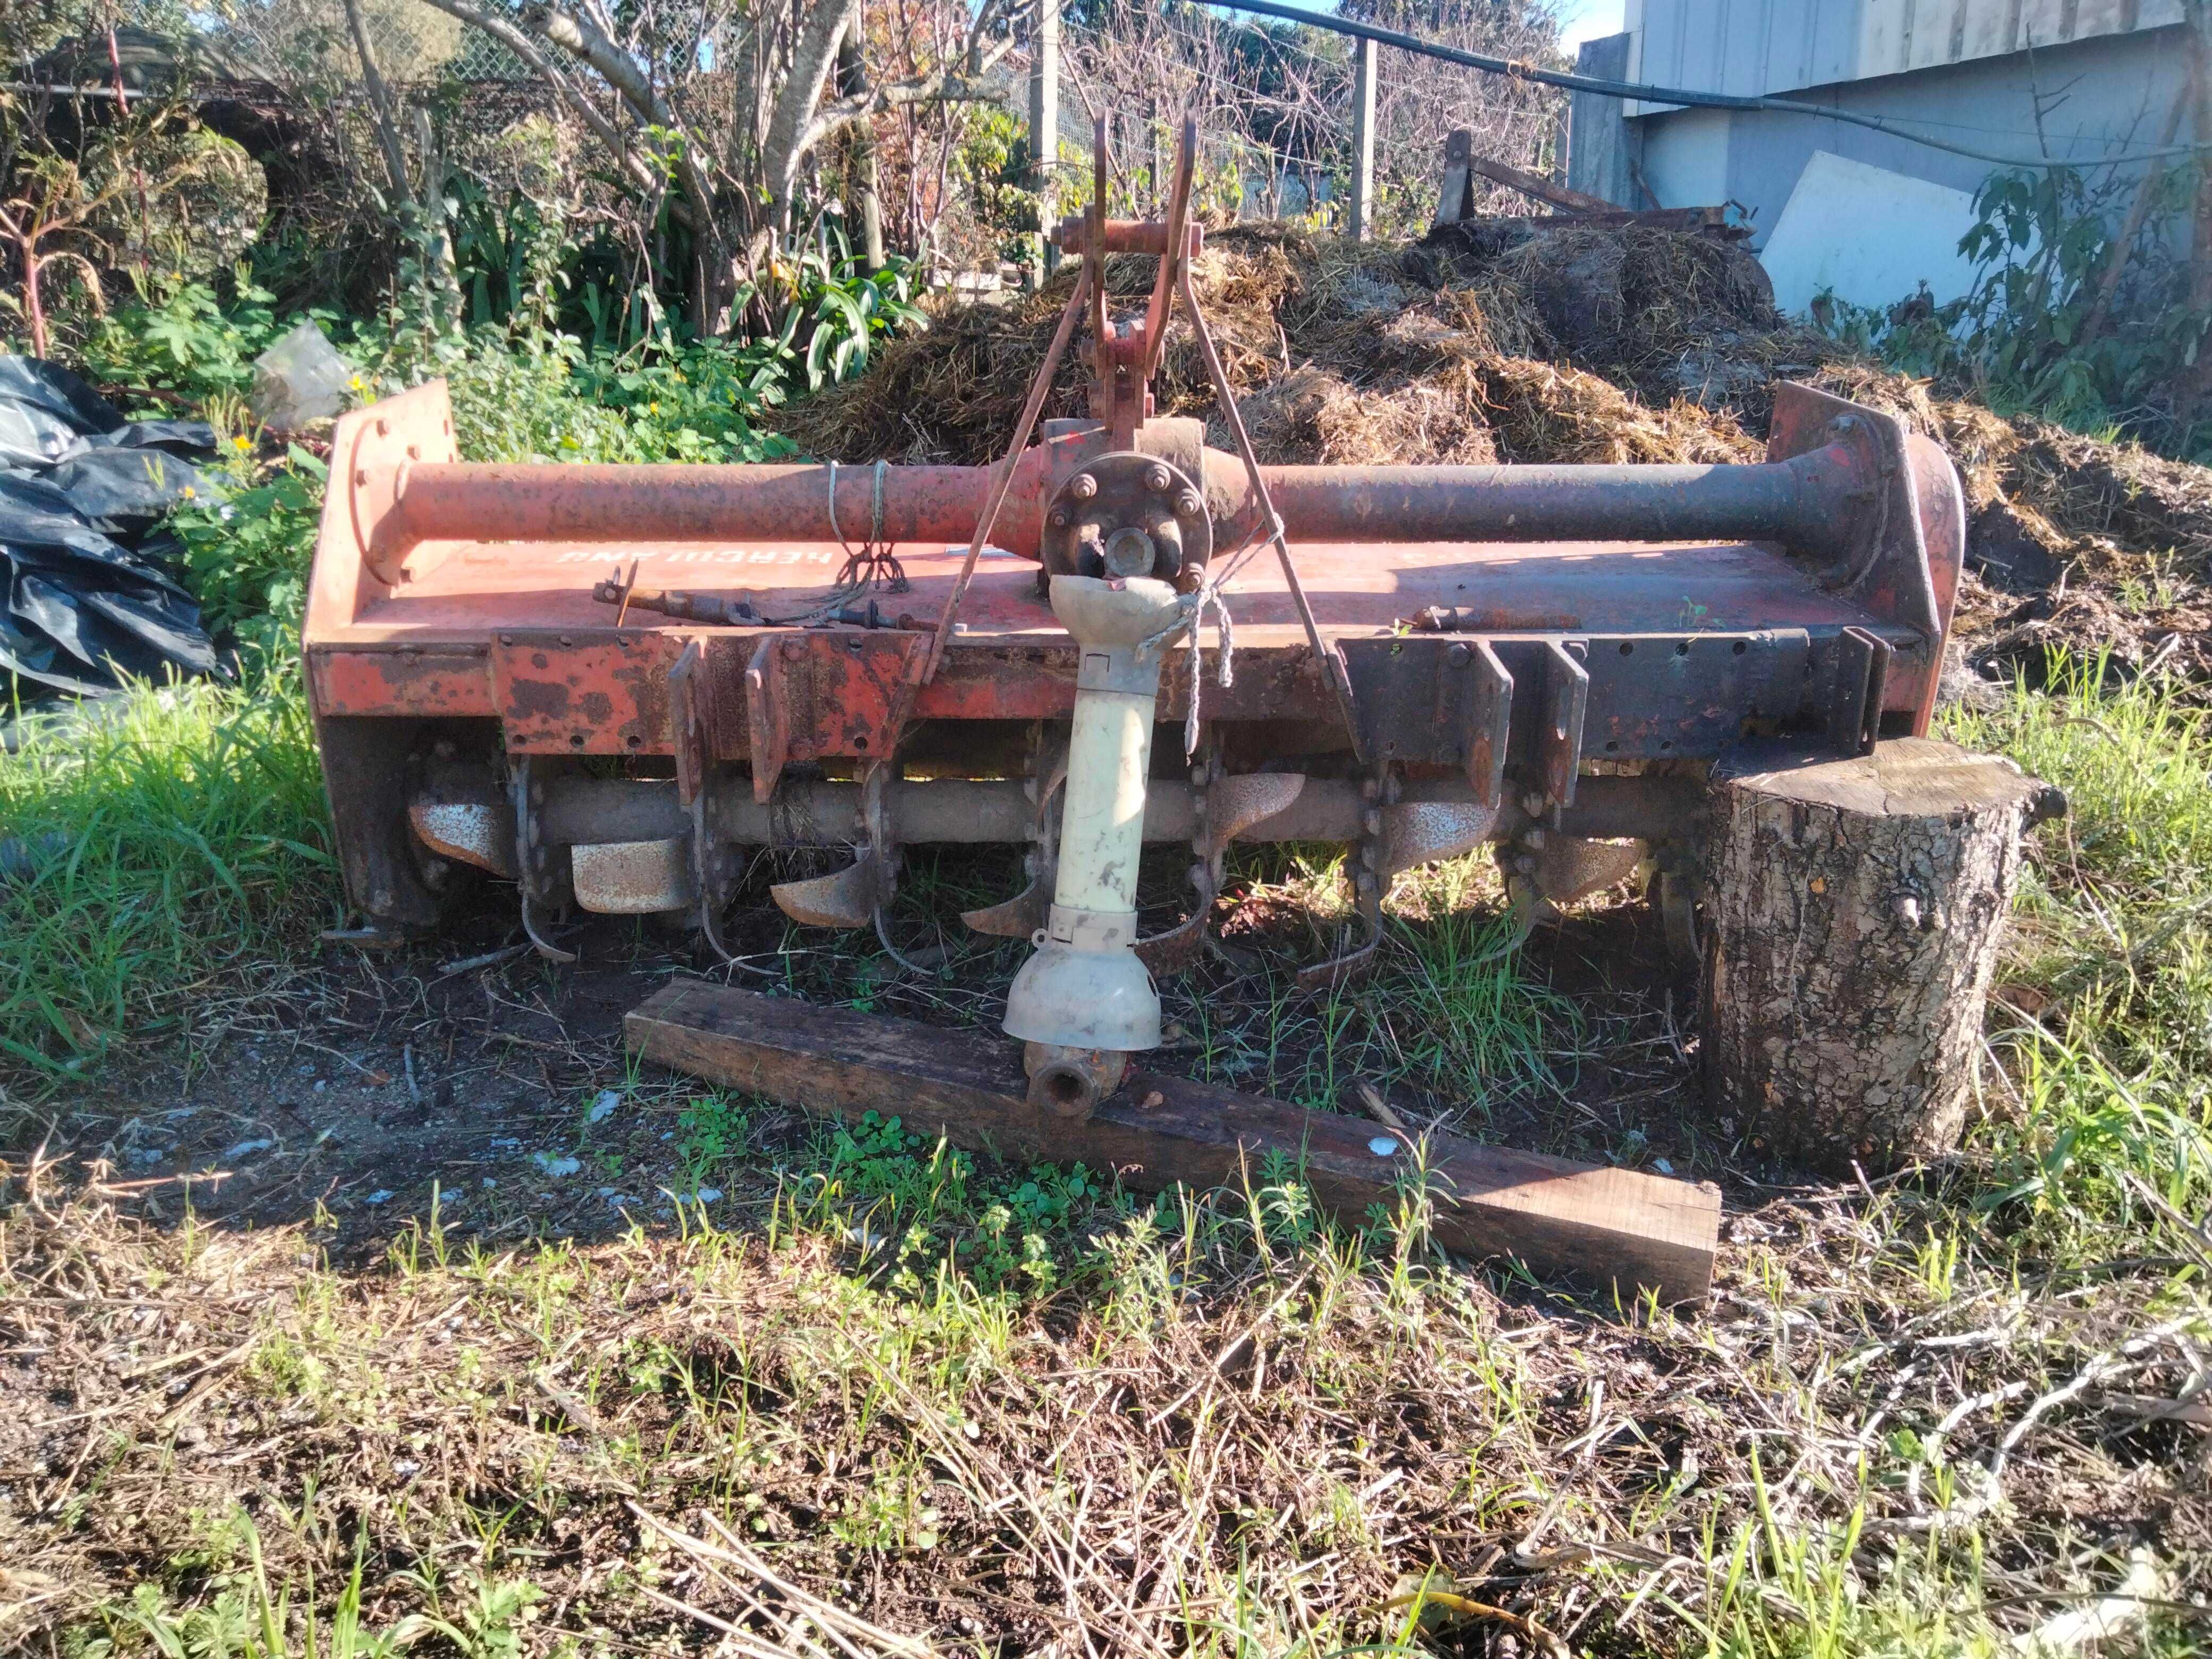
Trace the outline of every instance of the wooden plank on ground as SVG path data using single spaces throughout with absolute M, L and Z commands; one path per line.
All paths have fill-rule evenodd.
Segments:
M 625 1019 L 629 1048 L 659 1064 L 815 1113 L 854 1118 L 872 1110 L 965 1146 L 1023 1162 L 1085 1163 L 1143 1191 L 1184 1184 L 1200 1191 L 1252 1178 L 1272 1150 L 1297 1158 L 1319 1200 L 1349 1219 L 1391 1198 L 1415 1167 L 1414 1148 L 1379 1125 L 1170 1076 L 1139 1072 L 1087 1122 L 1044 1117 L 1027 1105 L 1017 1044 L 994 1036 L 759 994 L 697 981 L 677 981 L 655 994 Z M 1594 1167 L 1438 1133 L 1426 1138 L 1438 1243 L 1475 1260 L 1512 1255 L 1547 1279 L 1567 1279 L 1617 1293 L 1624 1304 L 1647 1288 L 1668 1304 L 1699 1300 L 1708 1290 L 1721 1211 L 1717 1188 L 1615 1168 Z

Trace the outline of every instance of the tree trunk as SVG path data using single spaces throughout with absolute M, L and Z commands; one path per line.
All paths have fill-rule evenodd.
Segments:
M 864 113 L 851 127 L 851 158 L 854 185 L 862 234 L 862 252 L 866 269 L 872 274 L 882 270 L 885 263 L 878 177 L 872 118 Z M 869 89 L 862 50 L 861 30 L 857 22 L 846 32 L 838 51 L 838 88 L 842 95 L 865 95 Z
M 2063 796 L 2006 761 L 1923 738 L 1883 742 L 1871 756 L 1844 761 L 1778 744 L 1749 749 L 1714 773 L 1707 856 L 1703 1058 L 1712 1109 L 1771 1152 L 1835 1173 L 1887 1169 L 1951 1150 L 1963 1126 L 1987 994 L 2019 869 L 2022 830 L 2064 810 Z

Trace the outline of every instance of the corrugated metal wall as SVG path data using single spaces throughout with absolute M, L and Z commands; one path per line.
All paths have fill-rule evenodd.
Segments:
M 1631 79 L 1688 89 L 1755 95 L 1865 79 L 2181 21 L 2181 0 L 1628 0 L 1626 21 L 1634 38 Z

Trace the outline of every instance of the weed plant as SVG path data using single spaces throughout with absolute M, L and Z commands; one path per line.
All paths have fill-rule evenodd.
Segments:
M 1990 174 L 1974 196 L 1975 222 L 1959 245 L 1977 271 L 1967 294 L 1939 305 L 1927 289 L 1889 308 L 1850 306 L 1825 295 L 1814 302 L 1814 320 L 1838 340 L 1909 374 L 1930 378 L 2006 416 L 2033 415 L 2094 437 L 2130 436 L 2179 459 L 2203 461 L 2212 453 L 2212 424 L 2177 410 L 2172 377 L 2202 349 L 2208 319 L 2186 303 L 2186 273 L 2160 236 L 2148 229 L 2127 252 L 2126 282 L 2114 307 L 2102 303 L 2103 283 L 2116 250 L 2115 234 L 2137 181 L 2129 177 L 2100 180 L 2068 167 Z M 2176 167 L 2151 180 L 2153 226 L 2186 209 L 2196 190 L 2195 169 Z

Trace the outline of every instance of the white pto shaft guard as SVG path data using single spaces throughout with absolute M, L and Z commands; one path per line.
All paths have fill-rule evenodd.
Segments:
M 1149 578 L 1114 581 L 1057 574 L 1049 583 L 1052 610 L 1081 647 L 1054 895 L 1048 926 L 1035 936 L 1036 951 L 1012 982 L 1003 1030 L 1024 1042 L 1031 1103 L 1060 1115 L 1082 1118 L 1123 1081 L 1132 1054 L 1160 1042 L 1160 1001 L 1150 975 L 1132 951 L 1138 933 L 1135 898 L 1160 661 L 1157 639 L 1179 616 L 1181 599 L 1170 584 Z

